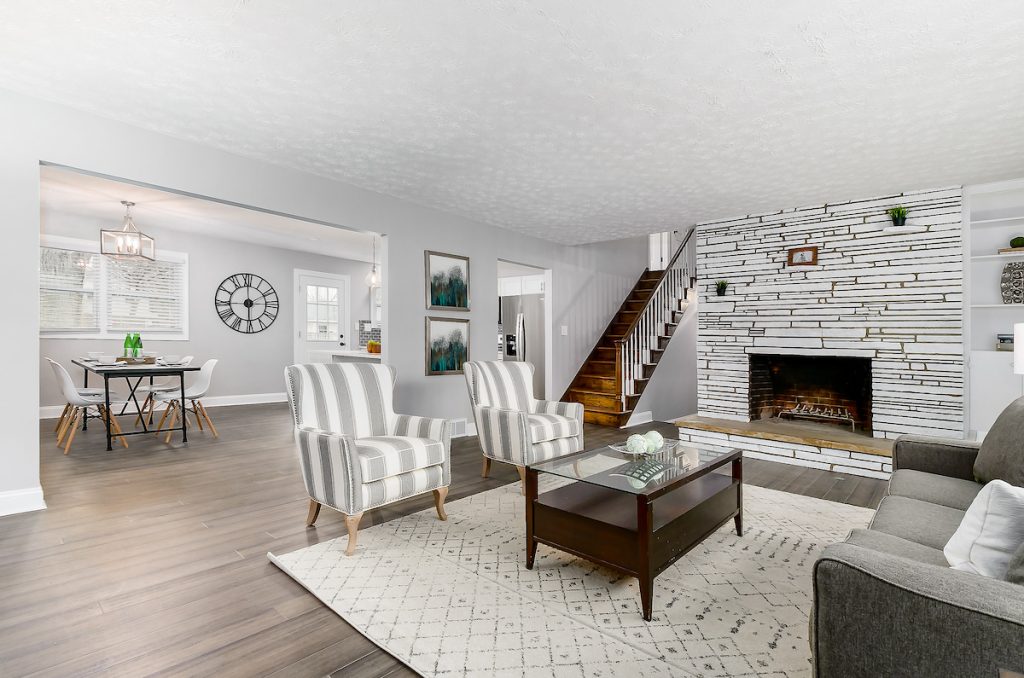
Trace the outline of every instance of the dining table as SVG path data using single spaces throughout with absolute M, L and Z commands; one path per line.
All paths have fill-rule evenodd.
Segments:
M 122 362 L 115 365 L 101 364 L 96 360 L 85 358 L 77 358 L 70 361 L 84 370 L 83 386 L 89 388 L 89 375 L 92 374 L 102 378 L 104 385 L 104 402 L 106 411 L 111 412 L 110 406 L 111 400 L 110 380 L 124 378 L 128 384 L 129 392 L 121 409 L 115 416 L 126 415 L 130 404 L 134 403 L 136 412 L 141 420 L 143 431 L 112 432 L 110 417 L 104 418 L 106 431 L 106 443 L 108 452 L 113 449 L 112 442 L 115 437 L 142 435 L 154 432 L 147 424 L 147 419 L 136 396 L 136 391 L 146 379 L 151 387 L 157 377 L 177 377 L 180 385 L 179 390 L 182 412 L 185 413 L 185 372 L 196 372 L 202 368 L 188 364 L 164 364 L 159 362 L 150 364 Z M 182 442 L 187 444 L 187 425 L 186 418 L 182 416 L 180 425 L 169 430 L 181 430 Z M 83 430 L 87 429 L 88 417 L 84 417 Z

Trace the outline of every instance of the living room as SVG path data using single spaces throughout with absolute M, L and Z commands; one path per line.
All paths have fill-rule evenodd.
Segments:
M 145 1 L 119 10 L 88 1 L 74 11 L 28 2 L 11 9 L 0 31 L 0 178 L 8 251 L 8 374 L 0 464 L 0 658 L 6 675 L 119 675 L 730 676 L 1007 675 L 1024 674 L 1024 434 L 1024 241 L 1024 152 L 1019 41 L 1024 15 L 1016 4 L 743 7 L 658 3 L 639 8 L 606 3 L 277 7 L 230 2 L 175 8 Z M 357 319 L 378 314 L 382 355 L 363 361 L 273 353 L 262 342 L 289 331 L 301 305 L 282 283 L 280 317 L 264 332 L 241 333 L 222 322 L 207 276 L 310 268 L 292 255 L 252 254 L 261 245 L 242 217 L 208 260 L 197 255 L 210 232 L 145 207 L 157 195 L 281 223 L 281 238 L 313 227 L 364 237 L 372 249 L 349 274 Z M 100 230 L 121 229 L 122 201 L 137 203 L 127 238 L 149 233 L 164 259 L 188 252 L 186 321 L 194 336 L 158 337 L 117 365 L 72 363 L 121 341 L 72 348 L 54 335 L 40 292 L 40 254 L 64 237 L 90 242 L 105 271 L 125 253 L 103 253 Z M 181 384 L 156 399 L 178 421 L 169 441 L 147 434 L 146 412 L 94 390 L 114 370 Z M 102 215 L 55 220 L 56 176 L 124 188 Z M 209 415 L 189 398 L 207 359 L 219 358 Z M 66 368 L 76 382 L 58 395 L 47 355 Z M 195 332 L 208 325 L 232 335 L 219 351 Z M 167 356 L 196 354 L 191 372 Z M 60 422 L 64 403 L 85 418 Z

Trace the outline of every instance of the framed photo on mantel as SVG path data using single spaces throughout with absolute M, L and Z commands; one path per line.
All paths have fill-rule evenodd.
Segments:
M 804 247 L 793 248 L 788 250 L 787 266 L 791 267 L 796 266 L 813 266 L 818 265 L 818 246 L 806 246 Z
M 468 257 L 425 250 L 425 278 L 427 310 L 458 311 L 470 311 L 470 262 Z

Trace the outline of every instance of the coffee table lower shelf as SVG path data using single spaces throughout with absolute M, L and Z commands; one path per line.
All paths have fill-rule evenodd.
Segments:
M 644 620 L 652 620 L 654 578 L 730 519 L 734 519 L 737 532 L 742 537 L 742 483 L 741 460 L 735 460 L 732 476 L 710 472 L 654 499 L 582 482 L 575 482 L 537 496 L 537 470 L 527 469 L 527 569 L 533 568 L 538 543 L 543 543 L 639 579 Z

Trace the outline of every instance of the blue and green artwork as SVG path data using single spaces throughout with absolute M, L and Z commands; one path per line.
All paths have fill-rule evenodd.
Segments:
M 429 309 L 469 310 L 469 262 L 468 258 L 431 252 L 426 252 L 427 280 L 427 304 Z
M 427 375 L 461 373 L 464 364 L 469 358 L 468 321 L 428 318 L 427 323 Z

